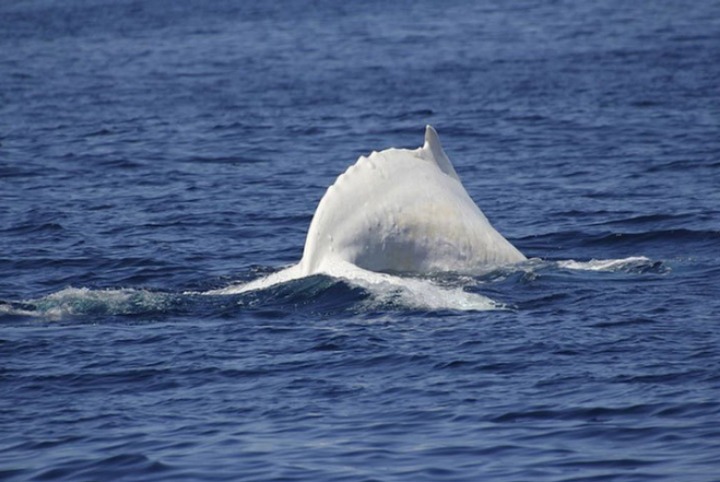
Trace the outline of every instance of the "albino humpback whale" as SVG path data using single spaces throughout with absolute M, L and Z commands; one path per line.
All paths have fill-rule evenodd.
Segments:
M 316 274 L 323 274 L 348 280 L 367 287 L 374 286 L 393 287 L 416 293 L 426 306 L 446 307 L 448 300 L 452 300 L 451 306 L 463 309 L 486 309 L 496 306 L 481 295 L 430 288 L 419 280 L 400 278 L 391 274 L 429 274 L 443 272 L 478 274 L 497 266 L 526 260 L 525 256 L 497 232 L 467 193 L 452 165 L 442 149 L 437 133 L 427 125 L 424 146 L 413 150 L 392 148 L 361 157 L 328 188 L 317 208 L 309 228 L 302 258 L 298 264 L 245 284 L 212 291 L 208 294 L 231 294 L 266 288 L 276 284 Z
M 423 274 L 441 272 L 477 273 L 494 266 L 524 261 L 526 257 L 496 231 L 467 193 L 450 161 L 443 150 L 437 132 L 428 124 L 423 147 L 412 150 L 392 148 L 361 157 L 330 186 L 320 202 L 311 222 L 299 268 L 301 276 L 333 271 L 333 265 L 348 263 L 369 271 Z

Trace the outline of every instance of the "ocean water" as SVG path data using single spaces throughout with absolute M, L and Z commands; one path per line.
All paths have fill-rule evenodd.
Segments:
M 19 0 L 0 5 L 0 481 L 138 481 L 719 481 L 720 468 L 720 1 L 431 1 L 365 2 L 297 1 Z M 299 260 L 313 211 L 328 185 L 360 155 L 389 147 L 418 147 L 426 124 L 434 124 L 468 192 L 500 231 L 531 260 L 475 276 L 406 277 L 396 286 L 375 286 L 318 275 L 240 294 L 222 290 L 274 272 Z

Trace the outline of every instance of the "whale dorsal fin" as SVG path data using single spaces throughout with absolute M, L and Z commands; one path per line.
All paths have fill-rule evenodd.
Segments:
M 452 164 L 443 149 L 438 135 L 434 128 L 430 125 L 426 125 L 425 140 L 422 150 L 426 153 L 425 157 L 434 162 L 440 169 L 443 172 L 449 176 L 459 181 L 460 180 Z

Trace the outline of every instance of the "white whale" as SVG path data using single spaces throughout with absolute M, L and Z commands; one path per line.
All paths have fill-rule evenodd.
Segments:
M 330 186 L 320 202 L 310 225 L 299 270 L 304 276 L 329 271 L 339 262 L 347 262 L 370 271 L 421 274 L 442 272 L 477 273 L 490 267 L 519 262 L 527 259 L 495 229 L 467 193 L 450 161 L 443 150 L 437 132 L 427 125 L 424 146 L 413 150 L 392 148 L 361 157 Z
M 417 280 L 395 276 L 390 274 L 429 274 L 447 272 L 478 274 L 498 266 L 525 261 L 525 256 L 496 231 L 465 190 L 454 168 L 442 148 L 436 130 L 427 125 L 424 146 L 413 150 L 392 148 L 361 157 L 328 188 L 317 208 L 309 228 L 302 257 L 298 264 L 249 283 L 213 291 L 208 294 L 231 294 L 266 288 L 275 284 L 316 274 L 324 274 L 345 279 L 367 287 L 394 287 L 412 291 L 427 304 L 428 297 L 437 296 L 438 302 L 434 306 L 442 306 L 442 301 L 452 295 L 445 288 L 429 290 Z M 478 308 L 492 306 L 485 297 L 478 303 L 479 295 L 456 292 L 453 306 Z

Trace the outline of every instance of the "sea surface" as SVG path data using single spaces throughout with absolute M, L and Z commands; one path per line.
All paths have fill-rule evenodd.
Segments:
M 720 1 L 384 1 L 17 0 L 0 2 L 0 481 L 720 481 Z M 419 147 L 426 123 L 434 125 L 468 192 L 500 231 L 531 260 L 473 276 L 406 277 L 407 287 L 375 287 L 319 275 L 240 294 L 216 294 L 298 262 L 310 220 L 327 186 L 361 155 L 390 147 Z

